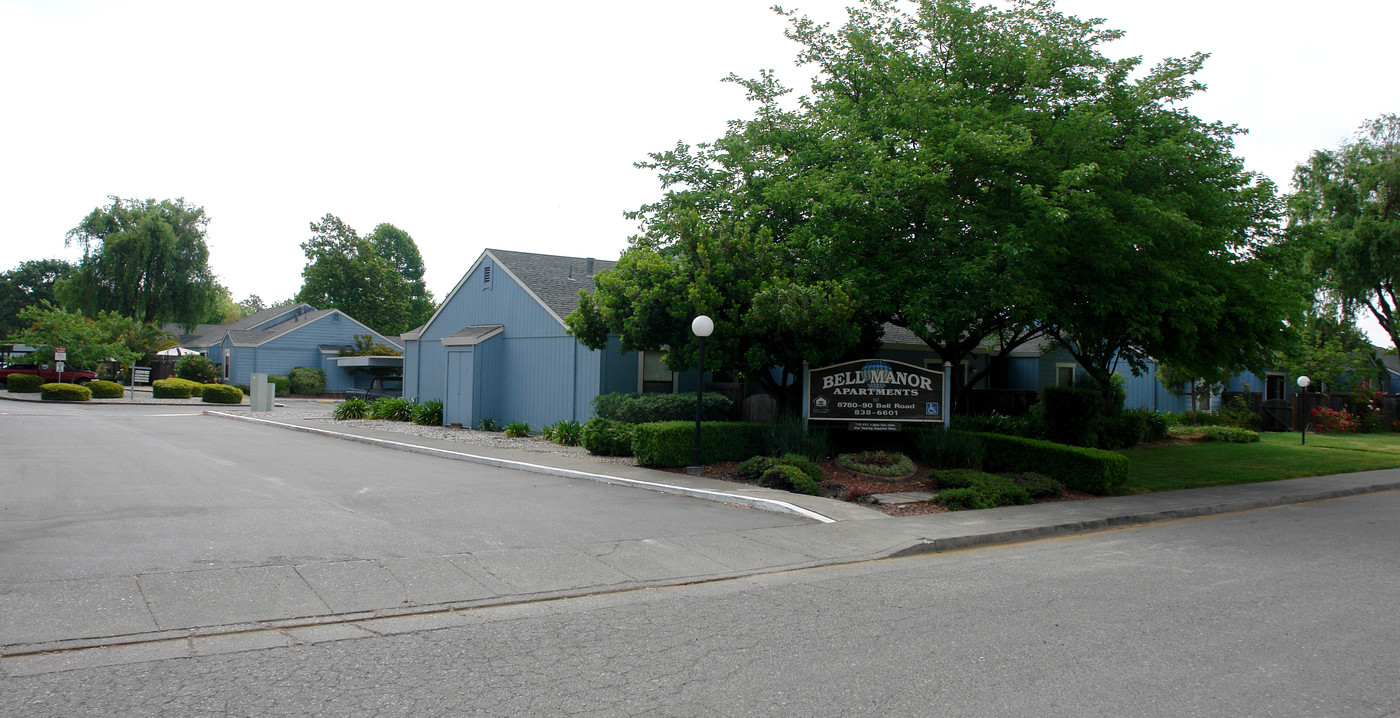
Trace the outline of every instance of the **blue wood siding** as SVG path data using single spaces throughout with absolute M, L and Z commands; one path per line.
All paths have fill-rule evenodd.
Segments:
M 1008 377 L 1008 389 L 1038 391 L 1040 357 L 1028 357 L 1014 356 L 1009 358 Z
M 628 393 L 637 391 L 639 384 L 639 362 L 636 352 L 622 353 L 620 339 L 617 335 L 610 335 L 605 349 L 595 352 L 599 355 L 601 383 L 599 393 Z
M 503 332 L 472 347 L 470 406 L 452 407 L 448 414 L 465 425 L 474 425 L 485 417 L 499 422 L 526 421 L 535 429 L 562 419 L 585 421 L 591 413 L 591 401 L 603 384 L 604 353 L 584 349 L 540 303 L 488 257 L 470 273 L 423 331 L 414 351 L 413 378 L 408 384 L 419 400 L 440 399 L 451 405 L 459 391 L 451 382 L 468 380 L 465 376 L 449 372 L 448 353 L 457 348 L 443 346 L 441 340 L 468 326 L 503 325 Z M 491 268 L 492 282 L 484 282 L 484 269 Z
M 340 392 L 353 385 L 355 372 L 343 369 L 328 361 L 320 349 L 321 345 L 352 346 L 356 335 L 369 333 L 378 341 L 389 344 L 386 338 L 343 316 L 338 319 L 333 313 L 306 324 L 255 347 L 232 347 L 232 368 L 229 382 L 236 384 L 249 384 L 251 373 L 265 373 L 271 375 L 286 375 L 291 369 L 299 367 L 320 368 L 327 372 L 327 392 Z

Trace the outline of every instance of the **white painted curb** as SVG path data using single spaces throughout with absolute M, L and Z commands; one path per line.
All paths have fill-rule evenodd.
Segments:
M 218 411 L 206 410 L 204 414 L 243 421 L 276 426 L 282 428 L 428 455 L 567 478 L 583 479 L 727 503 L 737 504 L 757 509 L 800 516 L 823 523 L 836 523 L 836 520 L 784 501 L 672 485 L 560 468 L 428 447 L 410 443 L 362 436 Z

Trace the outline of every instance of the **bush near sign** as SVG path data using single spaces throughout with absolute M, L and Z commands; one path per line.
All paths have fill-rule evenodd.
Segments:
M 809 420 L 852 422 L 852 430 L 898 430 L 897 423 L 931 423 L 943 421 L 943 372 L 925 369 L 895 361 L 879 359 L 865 359 L 809 370 L 806 377 L 807 397 L 806 413 Z

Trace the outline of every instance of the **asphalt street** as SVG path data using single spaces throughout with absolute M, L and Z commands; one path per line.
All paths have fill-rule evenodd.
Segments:
M 779 573 L 708 583 L 466 611 L 434 631 L 410 618 L 353 635 L 321 634 L 287 647 L 0 678 L 6 713 L 28 716 L 352 715 L 827 716 L 949 715 L 975 716 L 1400 716 L 1400 493 L 1389 492 L 966 551 Z
M 200 415 L 200 408 L 126 406 L 86 407 L 4 402 L 0 472 L 0 583 L 58 580 L 190 570 L 422 556 L 542 547 L 791 525 L 802 519 L 721 504 L 428 457 Z

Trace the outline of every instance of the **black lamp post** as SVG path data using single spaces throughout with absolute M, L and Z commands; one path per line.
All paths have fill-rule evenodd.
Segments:
M 713 321 L 707 315 L 699 315 L 692 322 L 692 331 L 699 340 L 698 372 L 697 383 L 697 403 L 693 460 L 688 473 L 695 475 L 701 475 L 703 471 L 700 458 L 700 443 L 702 412 L 702 403 L 704 384 L 704 347 L 705 339 L 712 334 L 714 327 Z

